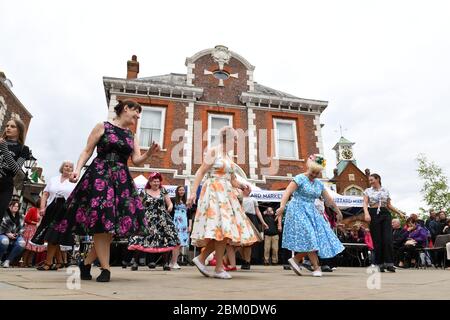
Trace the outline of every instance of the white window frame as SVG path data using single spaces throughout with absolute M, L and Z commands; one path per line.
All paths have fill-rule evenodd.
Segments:
M 289 119 L 273 118 L 274 137 L 275 153 L 275 158 L 279 159 L 292 160 L 299 160 L 298 147 L 297 126 L 297 121 L 293 119 Z M 294 157 L 280 157 L 278 147 L 279 149 L 278 140 L 278 132 L 277 123 L 288 123 L 292 125 L 295 141 L 295 148 L 294 153 L 295 153 Z
M 209 113 L 208 114 L 208 149 L 211 145 L 211 137 L 212 139 L 211 133 L 211 129 L 212 119 L 215 118 L 227 119 L 229 123 L 228 125 L 232 127 L 233 127 L 233 115 L 227 114 Z
M 143 112 L 144 110 L 159 111 L 161 112 L 161 135 L 160 137 L 161 141 L 157 142 L 160 146 L 160 147 L 162 151 L 166 150 L 163 147 L 165 130 L 165 126 L 166 108 L 162 107 L 152 106 L 142 106 L 142 111 L 141 116 L 138 121 L 137 126 L 136 133 L 137 137 L 140 138 L 141 124 L 141 120 L 143 116 Z M 140 145 L 140 148 L 144 150 L 148 150 L 149 148 L 148 146 L 144 146 Z M 141 140 L 139 139 L 139 145 L 140 143 L 141 145 Z

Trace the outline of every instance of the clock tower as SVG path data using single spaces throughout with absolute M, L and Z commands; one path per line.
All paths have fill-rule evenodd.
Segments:
M 333 148 L 334 151 L 335 149 L 336 155 L 336 163 L 338 164 L 343 161 L 350 161 L 355 163 L 355 165 L 356 165 L 352 147 L 353 147 L 354 143 L 341 136 L 340 140 L 339 140 Z

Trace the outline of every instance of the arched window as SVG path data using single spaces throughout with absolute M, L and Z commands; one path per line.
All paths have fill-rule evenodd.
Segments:
M 344 194 L 350 196 L 362 196 L 363 194 L 363 190 L 360 188 L 356 186 L 351 186 L 346 189 L 345 188 Z

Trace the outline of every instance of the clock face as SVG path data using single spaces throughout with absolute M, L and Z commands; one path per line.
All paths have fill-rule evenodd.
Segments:
M 353 155 L 352 151 L 349 149 L 344 149 L 341 153 L 341 154 L 343 158 L 343 159 L 347 160 L 352 159 Z

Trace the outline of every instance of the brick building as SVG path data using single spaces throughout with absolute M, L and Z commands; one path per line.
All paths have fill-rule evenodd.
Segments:
M 285 188 L 293 176 L 305 170 L 305 163 L 308 156 L 313 153 L 323 153 L 320 118 L 321 114 L 327 106 L 327 101 L 300 98 L 262 85 L 255 81 L 253 75 L 255 67 L 248 62 L 245 58 L 223 46 L 218 46 L 198 52 L 185 60 L 186 74 L 169 74 L 157 76 L 139 77 L 139 63 L 135 55 L 127 63 L 127 78 L 104 77 L 103 80 L 110 120 L 115 116 L 114 107 L 119 99 L 132 99 L 140 103 L 143 107 L 141 118 L 133 130 L 139 138 L 141 147 L 144 151 L 154 140 L 162 146 L 162 152 L 143 167 L 133 167 L 130 162 L 130 171 L 134 177 L 154 171 L 162 172 L 164 184 L 179 185 L 189 185 L 201 163 L 203 152 L 207 147 L 217 142 L 217 132 L 223 126 L 230 125 L 239 131 L 241 137 L 234 153 L 235 160 L 240 169 L 240 174 L 262 189 L 278 190 Z
M 333 148 L 336 153 L 337 166 L 334 170 L 334 177 L 329 181 L 336 185 L 336 192 L 343 195 L 358 196 L 362 196 L 364 190 L 369 187 L 369 183 L 368 179 L 370 174 L 370 170 L 366 168 L 364 172 L 359 169 L 352 149 L 354 144 L 342 136 Z
M 26 128 L 25 139 L 31 122 L 32 115 L 16 96 L 11 89 L 12 85 L 11 81 L 6 76 L 4 72 L 0 71 L 0 132 L 3 133 L 7 122 L 12 118 L 18 118 L 24 122 Z M 30 179 L 24 182 L 24 172 L 20 172 L 16 175 L 14 180 L 15 188 L 14 193 L 17 198 L 21 194 L 26 202 L 34 203 L 45 186 L 44 182 L 41 180 L 42 168 L 38 167 L 35 167 L 28 172 L 37 172 L 38 176 L 38 181 L 33 183 Z
M 23 121 L 28 131 L 32 116 L 26 108 L 15 95 L 11 89 L 12 86 L 10 80 L 6 78 L 5 72 L 0 71 L 0 132 L 3 132 L 6 124 L 12 117 L 17 117 Z

